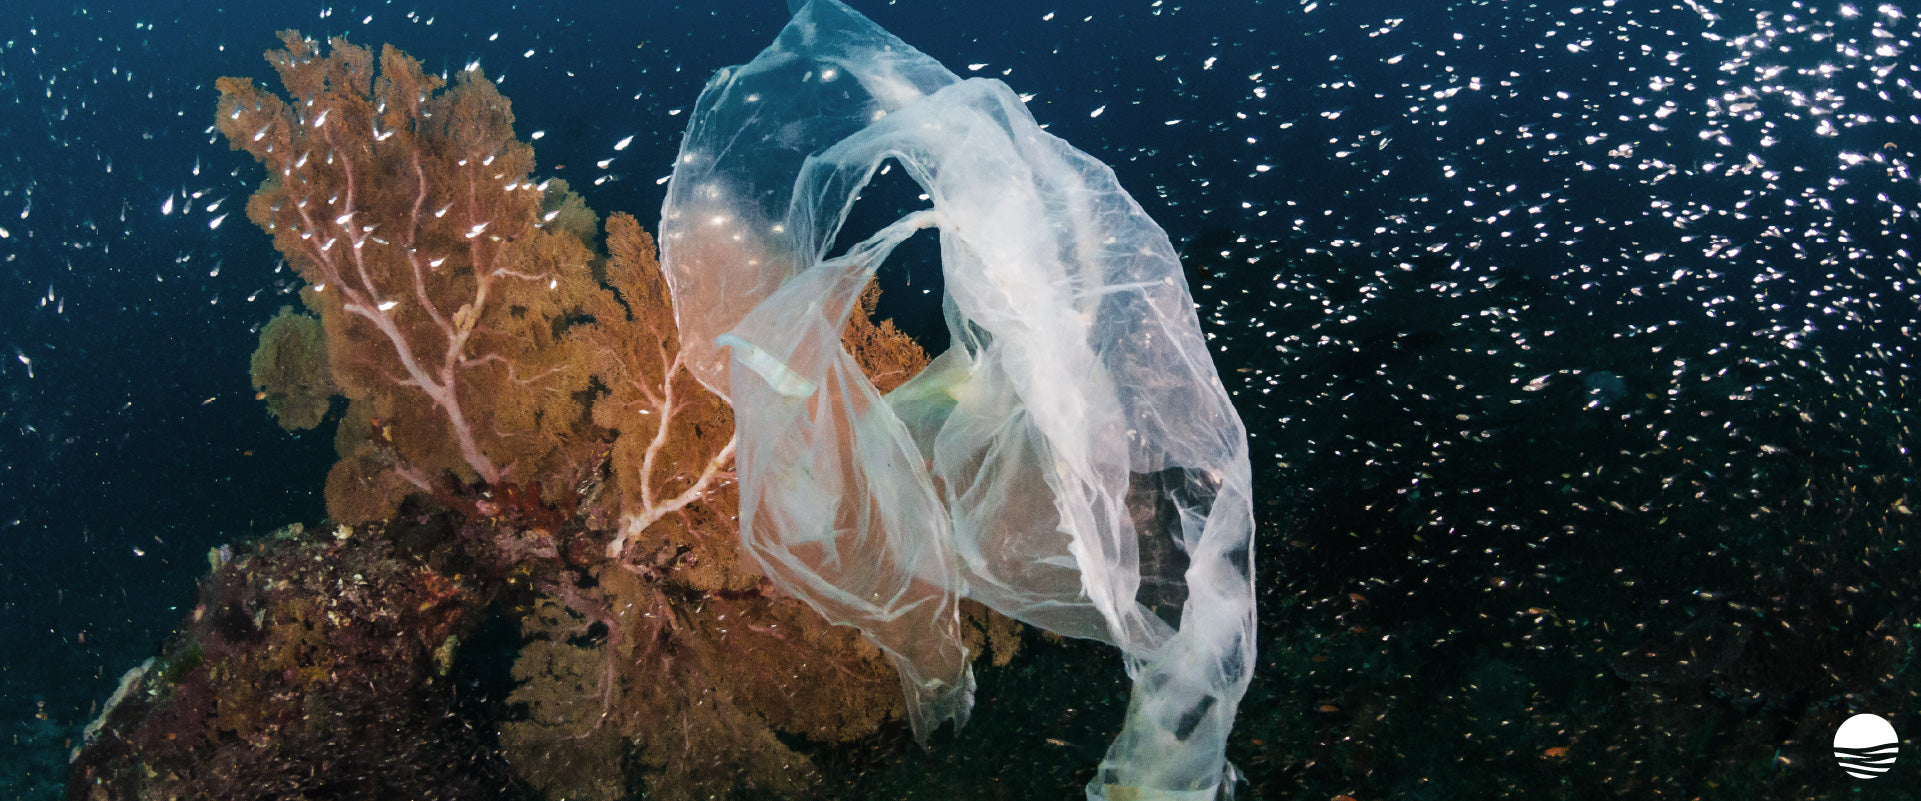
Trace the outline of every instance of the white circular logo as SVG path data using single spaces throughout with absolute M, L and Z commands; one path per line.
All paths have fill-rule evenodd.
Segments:
M 1890 722 L 1878 715 L 1864 713 L 1854 715 L 1841 724 L 1834 735 L 1834 755 L 1838 765 L 1852 777 L 1859 779 L 1873 779 L 1885 774 L 1894 766 L 1899 746 L 1898 736 Z

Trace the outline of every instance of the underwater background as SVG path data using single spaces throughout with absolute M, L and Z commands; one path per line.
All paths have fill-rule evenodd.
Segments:
M 1876 3 L 1099 2 L 942 4 L 902 2 L 852 5 L 959 74 L 1006 80 L 1048 130 L 1106 163 L 1179 248 L 1218 367 L 1250 431 L 1256 487 L 1261 658 L 1228 749 L 1249 798 L 1913 797 L 1920 758 L 1866 783 L 1835 767 L 1828 746 L 1848 715 L 1872 711 L 1912 738 L 1921 684 L 1910 667 L 1921 610 L 1915 519 L 1917 228 L 1921 10 Z M 651 231 L 693 98 L 716 68 L 750 60 L 788 19 L 782 3 L 224 4 L 0 6 L 0 765 L 0 795 L 46 799 L 65 795 L 69 755 L 127 670 L 156 655 L 192 612 L 211 551 L 328 517 L 323 492 L 336 449 L 330 426 L 290 436 L 265 413 L 247 373 L 260 330 L 302 285 L 242 211 L 262 172 L 214 128 L 217 76 L 273 77 L 262 57 L 281 29 L 405 49 L 436 74 L 478 63 L 513 104 L 514 132 L 536 149 L 535 175 L 561 177 L 597 212 L 629 212 Z M 974 721 L 921 751 L 897 719 L 853 744 L 806 745 L 820 778 L 789 793 L 817 797 L 1074 797 L 1119 725 L 1127 683 L 1111 649 L 1029 636 L 1007 665 L 982 666 Z M 884 277 L 880 315 L 927 339 L 926 275 Z M 513 717 L 486 707 L 514 681 L 476 668 L 467 715 Z M 498 798 L 544 797 L 511 770 L 476 771 Z M 469 638 L 510 653 L 512 634 Z

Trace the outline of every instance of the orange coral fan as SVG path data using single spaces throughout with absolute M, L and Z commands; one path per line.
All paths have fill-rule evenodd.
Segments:
M 324 57 L 316 43 L 290 31 L 280 34 L 287 49 L 269 52 L 292 103 L 237 78 L 221 78 L 218 125 L 233 145 L 263 161 L 269 177 L 248 204 L 248 217 L 274 236 L 275 245 L 310 286 L 304 296 L 326 325 L 334 379 L 355 405 L 366 407 L 355 420 L 380 420 L 397 457 L 389 468 L 420 489 L 443 471 L 492 483 L 506 476 L 532 480 L 575 461 L 562 451 L 587 439 L 584 405 L 592 364 L 563 325 L 596 291 L 590 246 L 577 234 L 544 228 L 548 188 L 530 181 L 533 149 L 513 137 L 510 105 L 477 70 L 462 71 L 451 88 L 394 47 L 383 49 L 377 77 L 370 51 L 337 39 Z M 344 490 L 380 478 L 366 473 L 367 459 L 347 459 L 335 471 L 361 469 L 358 481 L 336 481 Z
M 398 49 L 384 49 L 376 76 L 370 51 L 337 39 L 324 57 L 317 44 L 286 31 L 283 49 L 267 53 L 290 97 L 285 100 L 240 78 L 221 78 L 218 124 L 231 143 L 262 161 L 269 174 L 247 211 L 309 285 L 302 297 L 321 319 L 333 385 L 306 382 L 312 395 L 334 385 L 351 400 L 335 439 L 341 457 L 327 480 L 328 511 L 339 522 L 388 518 L 408 493 L 426 490 L 451 519 L 440 535 L 478 545 L 475 560 L 542 593 L 522 622 L 529 641 L 513 668 L 530 715 L 499 732 L 507 756 L 522 779 L 558 797 L 616 797 L 627 784 L 619 754 L 631 754 L 650 768 L 649 791 L 661 798 L 701 798 L 738 786 L 783 796 L 804 791 L 816 781 L 808 762 L 775 732 L 839 743 L 869 734 L 904 710 L 896 675 L 877 647 L 771 588 L 741 545 L 731 409 L 690 376 L 653 240 L 630 215 L 608 217 L 605 261 L 592 252 L 598 220 L 561 181 L 532 182 L 532 149 L 512 136 L 509 104 L 476 70 L 461 74 L 450 89 Z M 891 388 L 926 366 L 926 354 L 890 324 L 869 321 L 879 290 L 870 286 L 843 340 L 877 384 Z M 1016 637 L 1012 625 L 977 612 L 1002 654 Z

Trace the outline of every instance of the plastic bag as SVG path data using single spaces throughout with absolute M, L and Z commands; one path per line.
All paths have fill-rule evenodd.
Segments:
M 1234 773 L 1222 753 L 1254 662 L 1251 483 L 1245 431 L 1214 369 L 1176 255 L 1165 234 L 1120 187 L 1109 167 L 1040 129 L 1011 88 L 996 80 L 962 79 L 836 0 L 813 0 L 752 63 L 720 71 L 703 91 L 682 144 L 660 225 L 663 258 L 690 368 L 736 409 L 743 540 L 772 580 L 835 622 L 860 627 L 898 666 L 918 736 L 951 719 L 964 724 L 974 694 L 956 606 L 966 596 L 1034 626 L 1118 645 L 1134 683 L 1126 724 L 1088 788 L 1088 798 L 1210 798 L 1231 793 Z M 883 397 L 841 346 L 840 334 L 861 290 L 898 243 L 925 228 L 939 229 L 950 347 L 913 379 Z M 924 188 L 930 203 L 840 254 L 828 253 L 860 190 L 891 158 Z

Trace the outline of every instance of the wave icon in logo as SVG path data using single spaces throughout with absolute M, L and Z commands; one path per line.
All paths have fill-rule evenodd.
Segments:
M 1876 778 L 1887 773 L 1894 766 L 1899 746 L 1898 736 L 1889 721 L 1877 715 L 1862 712 L 1849 718 L 1837 729 L 1834 738 L 1834 755 L 1838 765 L 1851 777 L 1864 780 Z

